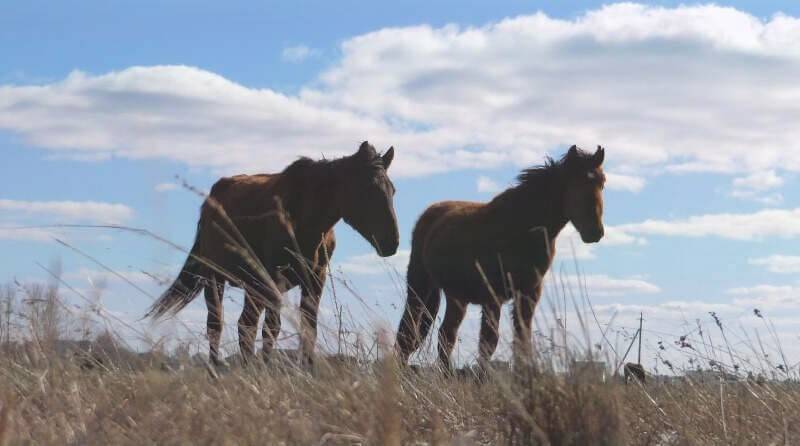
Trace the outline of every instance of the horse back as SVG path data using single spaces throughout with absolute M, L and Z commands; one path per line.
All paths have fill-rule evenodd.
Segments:
M 280 174 L 257 174 L 255 175 L 236 175 L 219 179 L 212 187 L 206 202 L 212 200 L 221 205 L 229 216 L 256 216 L 276 209 L 275 197 L 278 191 L 277 184 L 280 178 Z
M 455 220 L 461 220 L 475 215 L 484 204 L 480 203 L 463 201 L 443 201 L 434 204 L 428 207 L 419 218 L 414 228 L 412 236 L 412 244 L 422 249 L 432 234 L 438 226 L 445 225 Z

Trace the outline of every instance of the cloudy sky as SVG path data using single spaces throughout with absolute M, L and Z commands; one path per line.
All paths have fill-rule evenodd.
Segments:
M 623 344 L 642 311 L 645 319 L 645 362 L 651 368 L 657 355 L 714 357 L 718 331 L 710 311 L 722 319 L 731 345 L 746 345 L 748 337 L 770 337 L 773 359 L 782 345 L 792 366 L 800 357 L 795 328 L 800 319 L 800 83 L 800 4 L 786 1 L 734 1 L 718 6 L 672 2 L 602 4 L 594 1 L 406 2 L 399 4 L 335 2 L 172 2 L 166 4 L 85 2 L 81 6 L 27 0 L 0 5 L 0 178 L 0 279 L 25 282 L 47 278 L 41 266 L 60 260 L 63 280 L 85 295 L 100 296 L 106 310 L 148 334 L 182 329 L 199 336 L 204 305 L 191 306 L 179 321 L 154 327 L 135 321 L 163 286 L 156 281 L 174 275 L 185 254 L 154 238 L 115 230 L 47 228 L 55 224 L 119 224 L 146 229 L 181 246 L 190 246 L 201 199 L 181 182 L 206 191 L 220 175 L 277 171 L 300 155 L 332 157 L 352 152 L 365 138 L 383 150 L 393 144 L 398 151 L 390 173 L 397 185 L 396 205 L 401 227 L 401 250 L 394 258 L 377 262 L 368 244 L 343 223 L 337 227 L 336 278 L 323 305 L 329 323 L 340 303 L 364 331 L 395 327 L 404 301 L 402 284 L 413 222 L 428 204 L 445 199 L 486 200 L 511 184 L 518 169 L 541 163 L 546 155 L 559 156 L 572 144 L 607 147 L 606 239 L 597 246 L 583 246 L 570 227 L 562 237 L 547 300 L 563 309 L 558 283 L 579 292 L 583 284 L 595 310 L 590 330 L 599 339 L 601 326 L 610 344 Z M 475 345 L 478 314 L 472 311 L 463 332 L 459 356 L 468 361 Z M 227 309 L 227 323 L 236 323 L 238 294 L 233 292 Z M 581 329 L 570 303 L 566 321 L 576 340 Z M 694 335 L 696 353 L 674 344 L 682 334 Z M 541 307 L 539 327 L 558 325 L 549 308 Z M 287 299 L 287 316 L 297 297 Z M 89 257 L 118 273 L 110 274 Z

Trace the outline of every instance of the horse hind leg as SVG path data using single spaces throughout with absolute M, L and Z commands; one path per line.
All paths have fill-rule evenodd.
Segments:
M 209 358 L 214 366 L 220 366 L 225 363 L 219 357 L 219 350 L 223 326 L 223 296 L 225 283 L 224 279 L 218 278 L 213 275 L 205 286 L 204 292 L 207 308 L 207 335 L 209 342 Z
M 407 299 L 405 309 L 398 328 L 395 350 L 399 361 L 402 365 L 406 365 L 411 354 L 417 351 L 429 332 L 440 305 L 440 289 L 435 286 L 425 272 L 416 271 L 417 267 L 413 262 L 409 266 Z

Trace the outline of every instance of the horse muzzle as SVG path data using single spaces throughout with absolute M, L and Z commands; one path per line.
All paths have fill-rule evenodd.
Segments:
M 604 234 L 604 229 L 602 226 L 594 230 L 588 231 L 581 231 L 580 234 L 581 238 L 584 243 L 597 243 L 603 238 Z
M 393 239 L 378 241 L 374 246 L 377 253 L 380 257 L 386 257 L 393 256 L 397 252 L 399 244 L 399 238 L 391 238 Z

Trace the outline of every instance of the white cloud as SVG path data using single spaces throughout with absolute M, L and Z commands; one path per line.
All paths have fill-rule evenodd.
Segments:
M 749 260 L 749 264 L 765 267 L 769 272 L 788 274 L 800 273 L 800 256 L 778 255 L 767 256 L 769 257 L 754 258 Z
M 627 233 L 616 226 L 605 226 L 605 234 L 603 238 L 599 243 L 599 245 L 604 246 L 637 245 L 644 245 L 647 243 L 645 239 Z
M 640 278 L 616 278 L 601 274 L 591 274 L 579 276 L 575 275 L 560 275 L 554 274 L 549 277 L 550 281 L 560 287 L 562 283 L 570 290 L 578 290 L 583 289 L 584 285 L 590 296 L 616 296 L 648 294 L 655 294 L 661 291 L 658 286 Z
M 333 156 L 354 152 L 361 140 L 368 139 L 379 147 L 389 145 L 389 127 L 379 121 L 350 112 L 311 106 L 297 99 L 268 90 L 249 89 L 209 72 L 185 66 L 132 67 L 96 77 L 76 71 L 60 82 L 43 86 L 0 87 L 0 127 L 20 133 L 33 145 L 48 148 L 63 155 L 106 154 L 135 159 L 161 158 L 179 161 L 194 166 L 208 166 L 227 171 L 279 170 L 299 155 L 318 157 L 322 154 Z
M 748 175 L 734 179 L 731 195 L 736 198 L 746 199 L 760 202 L 769 205 L 775 205 L 780 203 L 784 200 L 782 194 L 776 192 L 770 193 L 766 192 L 783 186 L 784 182 L 783 178 L 778 175 L 775 170 L 767 170 L 753 172 Z
M 496 182 L 490 178 L 485 176 L 480 176 L 477 181 L 477 188 L 478 192 L 485 193 L 491 193 L 491 194 L 499 192 L 504 189 Z
M 716 237 L 735 240 L 759 240 L 770 237 L 793 238 L 800 236 L 800 208 L 795 209 L 766 209 L 751 213 L 744 213 L 736 214 L 730 213 L 702 215 L 673 220 L 649 220 L 639 223 L 619 225 L 617 229 L 628 235 L 649 235 L 695 237 Z
M 371 275 L 391 273 L 398 273 L 404 278 L 410 255 L 410 250 L 404 250 L 400 249 L 393 257 L 383 258 L 374 253 L 364 254 L 352 256 L 340 263 L 334 261 L 333 270 L 341 270 L 344 274 L 363 275 Z
M 618 174 L 606 172 L 606 176 L 607 180 L 606 187 L 612 190 L 621 190 L 636 193 L 641 191 L 644 187 L 646 183 L 645 179 L 641 177 L 629 175 Z
M 604 226 L 605 234 L 602 240 L 596 244 L 587 244 L 582 241 L 580 236 L 572 224 L 568 224 L 559 235 L 556 241 L 556 259 L 573 259 L 586 260 L 595 258 L 594 251 L 596 247 L 606 247 L 628 245 L 645 245 L 647 241 L 643 238 L 621 230 L 617 227 L 613 226 Z
M 115 270 L 113 273 L 106 270 L 92 269 L 83 267 L 75 271 L 69 272 L 64 274 L 63 278 L 68 281 L 83 281 L 92 285 L 102 287 L 107 285 L 123 283 L 127 281 L 132 282 L 138 285 L 158 285 L 162 282 L 167 282 L 167 277 L 160 277 L 161 274 L 154 274 L 141 271 Z M 180 265 L 170 269 L 170 271 L 179 269 Z
M 701 301 L 684 301 L 674 300 L 655 304 L 624 304 L 620 303 L 604 304 L 599 304 L 594 306 L 596 311 L 606 313 L 612 313 L 616 312 L 620 314 L 637 315 L 642 312 L 648 317 L 680 317 L 684 316 L 693 318 L 701 315 L 705 316 L 709 312 L 737 312 L 741 309 L 731 304 L 719 303 L 712 303 Z
M 793 119 L 800 111 L 800 91 L 795 80 L 800 76 L 800 19 L 779 14 L 765 21 L 729 7 L 703 6 L 664 8 L 624 3 L 602 7 L 568 21 L 538 13 L 471 28 L 422 26 L 385 29 L 347 39 L 341 46 L 342 59 L 296 96 L 242 86 L 215 74 L 195 68 L 178 66 L 135 67 L 98 76 L 75 72 L 62 81 L 38 86 L 0 86 L 0 127 L 23 136 L 28 143 L 70 156 L 117 156 L 135 159 L 161 158 L 228 171 L 278 170 L 299 154 L 335 156 L 353 150 L 362 139 L 398 147 L 396 175 L 419 175 L 451 170 L 539 163 L 546 151 L 558 152 L 572 143 L 607 146 L 609 163 L 623 163 L 634 171 L 637 166 L 671 166 L 672 170 L 696 170 L 745 174 L 773 170 L 800 171 L 800 131 Z M 623 180 L 618 187 L 639 187 Z
M 750 307 L 760 309 L 789 308 L 800 308 L 800 287 L 789 285 L 770 285 L 765 284 L 751 287 L 743 287 L 730 289 L 728 293 L 737 297 L 733 299 L 735 305 Z
M 297 63 L 301 62 L 311 57 L 317 56 L 319 54 L 319 50 L 314 49 L 304 45 L 293 46 L 284 48 L 282 52 L 282 56 L 283 60 L 290 62 Z
M 165 183 L 160 183 L 155 186 L 154 189 L 157 192 L 166 192 L 174 190 L 178 188 L 178 184 L 167 182 L 163 182 Z
M 770 206 L 780 205 L 783 201 L 783 195 L 777 192 L 764 194 L 756 191 L 745 189 L 733 189 L 730 195 L 735 198 L 753 201 Z
M 129 221 L 134 215 L 134 210 L 124 204 L 89 201 L 28 201 L 4 199 L 0 199 L 0 240 L 6 240 L 48 242 L 56 238 L 68 239 L 64 228 L 44 227 L 48 225 L 85 223 L 92 224 L 120 224 Z M 105 235 L 90 238 L 98 240 L 108 239 Z
M 19 215 L 39 215 L 59 219 L 58 223 L 88 222 L 99 223 L 122 223 L 132 218 L 134 213 L 131 208 L 123 204 L 88 201 L 25 201 L 0 199 L 0 210 L 8 215 L 12 213 Z
M 572 20 L 553 19 L 541 13 L 513 18 L 478 28 L 461 28 L 452 25 L 441 28 L 419 27 L 386 29 L 351 39 L 342 46 L 344 57 L 338 66 L 322 75 L 323 91 L 306 90 L 303 97 L 316 102 L 394 116 L 410 123 L 423 123 L 446 132 L 458 130 L 475 144 L 525 163 L 536 161 L 542 151 L 576 142 L 589 146 L 600 143 L 608 147 L 608 159 L 637 164 L 690 164 L 702 170 L 735 172 L 778 167 L 800 169 L 800 151 L 786 149 L 797 145 L 792 117 L 798 112 L 796 78 L 800 71 L 800 52 L 794 43 L 800 33 L 800 20 L 780 15 L 765 21 L 735 9 L 712 6 L 664 8 L 624 3 L 604 7 Z M 741 93 L 751 91 L 764 92 L 764 96 Z
M 54 237 L 58 235 L 54 232 L 49 230 L 36 228 L 27 228 L 9 227 L 0 225 L 0 240 L 29 241 L 43 242 L 52 241 Z
M 734 179 L 733 184 L 735 188 L 757 191 L 764 191 L 777 188 L 783 185 L 784 181 L 782 177 L 778 176 L 774 170 L 769 170 L 767 171 L 762 171 L 754 172 L 746 176 Z

